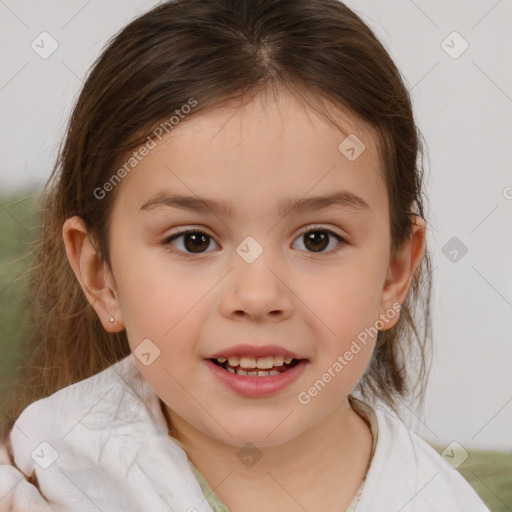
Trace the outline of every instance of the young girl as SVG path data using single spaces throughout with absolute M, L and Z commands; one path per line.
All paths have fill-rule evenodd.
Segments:
M 337 0 L 177 0 L 163 3 L 132 22 L 112 40 L 91 71 L 71 117 L 67 137 L 44 197 L 42 231 L 31 282 L 31 360 L 21 375 L 16 400 L 3 427 L 0 461 L 0 510 L 30 511 L 175 512 L 224 511 L 484 511 L 488 510 L 456 470 L 402 423 L 397 415 L 400 399 L 424 392 L 429 324 L 430 263 L 426 252 L 420 144 L 407 91 L 389 55 L 361 19 Z M 423 329 L 415 315 L 423 314 Z

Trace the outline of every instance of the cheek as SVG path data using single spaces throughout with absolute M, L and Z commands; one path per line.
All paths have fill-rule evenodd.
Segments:
M 337 268 L 316 276 L 313 283 L 304 281 L 304 288 L 298 292 L 299 297 L 304 297 L 304 303 L 311 308 L 308 315 L 321 329 L 325 333 L 325 337 L 334 340 L 339 340 L 338 348 L 342 348 L 346 342 L 356 336 L 364 328 L 374 324 L 378 317 L 382 288 L 380 284 L 383 279 L 382 265 L 377 265 L 363 255 L 354 253 L 351 257 L 341 263 Z
M 201 374 L 200 356 L 197 351 L 197 343 L 202 335 L 201 318 L 205 318 L 208 313 L 208 304 L 206 300 L 201 300 L 213 285 L 193 279 L 178 275 L 162 279 L 162 274 L 154 272 L 155 268 L 148 266 L 125 281 L 125 286 L 120 291 L 120 297 L 129 343 L 140 371 L 150 386 L 161 399 L 179 413 L 184 415 L 191 414 L 191 400 L 190 395 L 199 396 L 207 384 Z
M 376 323 L 379 318 L 381 291 L 380 283 L 383 278 L 383 267 L 377 258 L 369 257 L 358 252 L 346 260 L 336 269 L 315 277 L 315 285 L 309 288 L 309 294 L 305 286 L 301 293 L 308 299 L 304 301 L 309 307 L 302 310 L 308 320 L 310 332 L 316 335 L 316 361 L 313 379 L 308 385 L 313 387 L 303 390 L 309 398 L 314 399 L 318 406 L 327 408 L 330 402 L 337 403 L 340 396 L 345 396 L 353 390 L 366 370 L 374 348 L 378 331 Z
M 202 308 L 201 300 L 213 285 L 196 276 L 195 278 L 175 270 L 171 273 L 162 269 L 162 265 L 148 264 L 142 265 L 125 266 L 118 276 L 119 300 L 130 344 L 133 350 L 143 339 L 151 339 L 163 351 L 169 351 L 172 347 L 173 353 L 179 353 L 183 345 L 175 342 L 185 335 L 193 339 L 193 319 Z M 191 339 L 188 347 L 194 347 Z

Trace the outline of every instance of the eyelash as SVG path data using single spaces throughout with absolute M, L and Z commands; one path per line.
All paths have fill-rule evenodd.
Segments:
M 319 227 L 313 227 L 301 233 L 295 240 L 297 240 L 305 235 L 316 232 L 324 232 L 333 237 L 339 242 L 338 246 L 334 249 L 327 251 L 313 252 L 315 251 L 302 251 L 313 255 L 332 254 L 336 253 L 346 245 L 349 243 L 342 237 L 336 233 L 328 229 Z M 168 237 L 162 241 L 162 245 L 168 248 L 175 239 L 187 234 L 202 234 L 213 240 L 214 238 L 199 229 L 193 228 L 195 229 L 186 229 L 178 232 Z M 170 249 L 172 252 L 177 254 L 182 257 L 199 256 L 211 251 L 206 251 L 195 253 L 185 252 L 179 249 Z

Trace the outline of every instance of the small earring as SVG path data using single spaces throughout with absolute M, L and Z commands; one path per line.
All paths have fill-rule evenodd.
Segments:
M 114 318 L 112 316 L 110 319 L 111 324 L 112 323 L 114 322 Z

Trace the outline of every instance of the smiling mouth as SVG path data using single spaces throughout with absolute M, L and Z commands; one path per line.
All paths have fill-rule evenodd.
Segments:
M 230 356 L 229 358 L 221 357 L 217 359 L 209 359 L 215 364 L 230 373 L 241 376 L 254 377 L 260 377 L 277 376 L 289 370 L 298 364 L 301 360 L 289 357 L 285 358 L 282 356 L 270 356 L 257 358 L 247 357 Z

